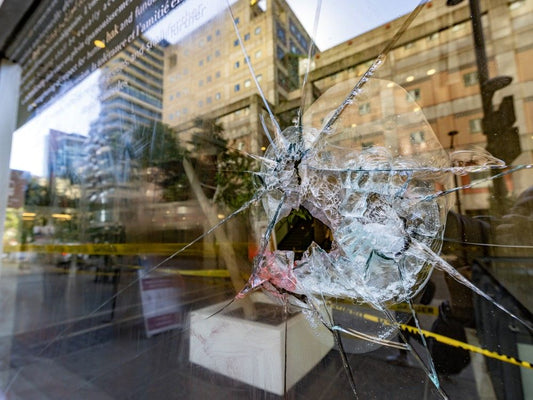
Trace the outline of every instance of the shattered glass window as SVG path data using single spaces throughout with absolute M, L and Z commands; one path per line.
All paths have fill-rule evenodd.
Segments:
M 2 249 L 0 263 L 0 399 L 94 398 L 111 399 L 257 399 L 298 398 L 321 399 L 533 399 L 533 300 L 533 183 L 532 1 L 315 1 L 273 0 L 187 1 L 99 0 L 84 2 L 45 0 L 27 6 L 15 0 L 0 3 L 0 162 Z

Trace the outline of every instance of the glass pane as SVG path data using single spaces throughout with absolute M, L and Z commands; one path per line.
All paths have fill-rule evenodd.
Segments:
M 0 89 L 8 103 L 19 103 L 16 115 L 4 111 L 2 118 L 18 122 L 14 133 L 0 125 L 0 134 L 13 138 L 5 209 L 0 276 L 0 398 L 372 398 L 413 398 L 524 399 L 533 397 L 532 297 L 532 113 L 531 1 L 365 2 L 302 2 L 287 0 L 182 1 L 100 0 L 81 2 L 46 0 L 29 10 L 1 49 L 7 60 L 0 66 Z M 0 14 L 15 0 L 4 0 Z

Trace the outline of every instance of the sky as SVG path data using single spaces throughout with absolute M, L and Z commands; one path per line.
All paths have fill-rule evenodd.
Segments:
M 46 172 L 46 141 L 49 130 L 54 129 L 66 132 L 88 135 L 90 122 L 98 117 L 100 107 L 98 99 L 98 70 L 64 96 L 20 128 L 14 133 L 11 157 L 10 168 L 28 171 L 37 176 L 44 176 Z M 319 21 L 315 42 L 321 51 L 325 50 L 409 12 L 418 4 L 418 0 L 322 0 Z M 298 17 L 309 34 L 313 37 L 317 2 L 312 0 L 288 0 L 289 5 Z M 207 3 L 202 0 L 186 0 L 184 4 L 175 10 L 176 16 L 202 4 L 209 4 L 210 8 L 205 12 L 204 19 L 208 20 L 225 7 L 226 1 L 222 0 Z M 173 15 L 169 15 L 152 29 L 152 36 L 165 31 L 165 25 L 172 21 Z M 183 30 L 182 35 L 189 33 Z
M 321 5 L 318 28 L 315 42 L 320 50 L 323 51 L 403 15 L 408 13 L 416 7 L 420 0 L 323 0 Z M 300 0 L 287 0 L 291 8 L 296 14 L 310 35 L 313 34 L 317 3 L 316 1 Z

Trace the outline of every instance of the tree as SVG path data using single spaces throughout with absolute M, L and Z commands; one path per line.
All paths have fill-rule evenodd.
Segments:
M 193 137 L 192 142 L 194 150 L 196 169 L 186 157 L 182 162 L 191 188 L 210 226 L 214 227 L 221 222 L 218 218 L 217 205 L 235 210 L 240 207 L 253 196 L 253 185 L 251 171 L 252 161 L 236 151 L 229 148 L 228 143 L 222 136 L 222 127 L 211 120 L 196 119 L 195 124 L 197 132 Z M 231 280 L 236 292 L 243 288 L 246 282 L 241 276 L 239 266 L 242 262 L 235 251 L 228 237 L 225 226 L 221 226 L 213 232 L 221 250 L 221 255 L 230 274 Z M 253 304 L 247 300 L 242 303 L 245 315 L 251 317 L 255 314 Z M 199 177 L 203 177 L 204 181 L 200 181 Z M 216 171 L 213 181 L 213 171 Z M 211 198 L 207 197 L 212 193 Z
M 211 188 L 215 190 L 210 197 L 219 205 L 230 210 L 236 210 L 252 198 L 255 188 L 252 171 L 258 169 L 255 160 L 230 147 L 227 140 L 223 136 L 223 128 L 212 120 L 196 119 L 195 126 L 200 129 L 193 137 L 194 152 L 199 170 L 199 177 L 205 189 Z
M 139 163 L 139 167 L 148 172 L 151 180 L 164 190 L 163 201 L 177 201 L 187 199 L 190 190 L 197 201 L 210 226 L 213 227 L 220 223 L 218 207 L 234 209 L 239 207 L 253 195 L 253 185 L 250 170 L 253 164 L 238 152 L 228 148 L 227 142 L 222 135 L 222 128 L 211 120 L 197 119 L 194 128 L 195 132 L 191 139 L 192 151 L 188 152 L 185 147 L 180 144 L 171 128 L 161 123 L 156 123 L 150 128 L 140 128 L 133 132 L 130 151 Z M 238 266 L 243 263 L 233 247 L 224 226 L 220 226 L 213 233 L 221 249 L 220 254 L 227 268 L 236 292 L 246 285 Z M 246 315 L 253 313 L 250 304 L 244 304 Z
M 25 206 L 50 206 L 50 194 L 48 186 L 40 183 L 38 178 L 32 177 L 27 186 L 25 193 Z
M 170 127 L 157 121 L 152 127 L 146 127 L 142 126 L 133 132 L 130 151 L 140 164 L 139 167 L 144 170 L 151 181 L 163 189 L 163 201 L 182 201 L 189 198 L 188 182 L 183 169 L 183 160 L 187 153 L 186 149 L 181 146 L 174 133 Z

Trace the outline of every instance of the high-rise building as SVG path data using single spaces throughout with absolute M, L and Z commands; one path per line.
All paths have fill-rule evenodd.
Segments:
M 487 147 L 487 136 L 483 134 L 482 120 L 483 114 L 469 6 L 466 1 L 452 7 L 443 2 L 429 2 L 390 52 L 375 77 L 391 81 L 403 87 L 408 93 L 398 94 L 397 105 L 399 113 L 421 109 L 444 149 L 451 147 L 450 132 L 457 131 L 453 144 L 455 150 L 472 146 Z M 302 76 L 309 62 L 307 105 L 335 84 L 361 76 L 400 27 L 406 17 L 399 18 L 313 56 L 308 62 L 306 55 L 311 40 L 285 1 L 265 1 L 262 8 L 255 2 L 240 1 L 232 6 L 236 24 L 266 98 L 284 127 L 290 124 L 300 105 Z M 258 115 L 264 110 L 228 15 L 222 15 L 165 50 L 163 121 L 182 133 L 194 131 L 194 118 L 212 119 L 223 126 L 226 136 L 234 146 L 258 153 L 267 142 L 262 138 Z M 521 154 L 513 163 L 529 164 L 532 158 L 533 106 L 526 89 L 533 78 L 528 65 L 533 59 L 531 25 L 527 20 L 533 10 L 531 3 L 521 0 L 509 1 L 499 0 L 495 2 L 480 1 L 490 77 L 505 75 L 513 78 L 508 88 L 495 92 L 493 108 L 497 109 L 504 95 L 512 92 L 516 122 L 520 135 Z M 364 145 L 379 144 L 379 134 L 371 129 L 384 102 L 391 101 L 384 92 L 360 105 L 358 124 L 367 126 Z M 480 211 L 488 209 L 487 183 L 461 192 L 463 210 Z M 506 178 L 507 188 L 517 195 L 530 184 L 520 173 Z M 422 145 L 424 139 L 418 130 L 408 133 L 413 144 Z M 482 174 L 458 178 L 460 185 L 484 178 Z M 295 60 L 299 63 L 299 81 L 293 79 Z
M 226 137 L 234 145 L 257 153 L 265 142 L 256 134 L 260 131 L 259 114 L 263 105 L 257 94 L 257 90 L 228 12 L 220 14 L 203 26 L 165 49 L 163 122 L 182 133 L 193 127 L 193 121 L 198 118 L 214 120 L 223 126 Z M 271 107 L 289 99 L 289 93 L 298 87 L 298 59 L 306 54 L 312 42 L 309 36 L 285 0 L 251 1 L 240 0 L 232 5 L 234 20 L 255 72 L 256 77 Z
M 48 160 L 47 164 L 48 170 L 49 188 L 52 203 L 56 203 L 60 198 L 67 198 L 69 203 L 75 202 L 79 199 L 80 193 L 79 185 L 80 181 L 78 172 L 86 155 L 85 146 L 86 137 L 75 133 L 67 133 L 56 130 L 50 130 L 48 138 Z
M 115 131 L 126 132 L 141 126 L 149 126 L 155 121 L 161 121 L 163 69 L 163 49 L 158 46 L 152 46 L 150 51 L 143 51 L 139 54 L 146 46 L 148 40 L 141 36 L 134 41 L 125 49 L 108 62 L 101 70 L 100 89 L 101 113 L 96 123 L 100 129 L 98 134 L 102 136 L 112 135 Z
M 144 128 L 149 129 L 155 124 L 161 121 L 163 62 L 163 51 L 160 46 L 150 44 L 150 51 L 145 51 L 149 39 L 139 37 L 107 63 L 101 70 L 100 83 L 100 91 L 101 111 L 98 119 L 92 123 L 87 144 L 87 162 L 83 170 L 84 186 L 84 207 L 88 208 L 87 220 L 84 225 L 85 232 L 90 231 L 89 237 L 101 239 L 111 237 L 115 240 L 123 231 L 123 221 L 131 219 L 132 206 L 141 195 L 140 188 L 135 181 L 139 179 L 138 168 L 132 134 L 135 130 Z

